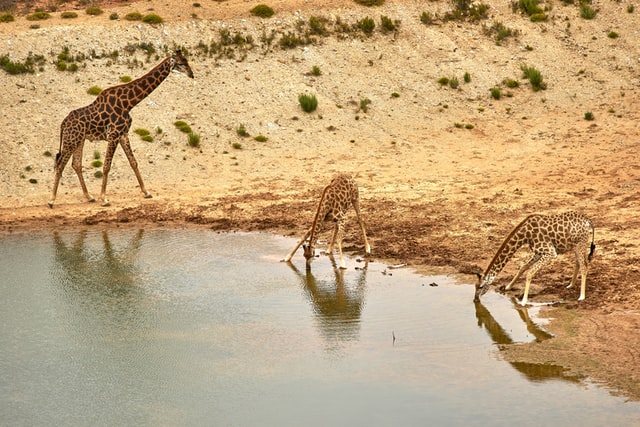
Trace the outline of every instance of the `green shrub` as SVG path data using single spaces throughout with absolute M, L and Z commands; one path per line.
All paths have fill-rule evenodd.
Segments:
M 393 21 L 388 17 L 383 15 L 380 17 L 381 23 L 381 31 L 384 33 L 393 32 L 397 31 L 399 23 L 399 21 Z
M 521 11 L 530 16 L 537 14 L 543 13 L 543 9 L 538 5 L 538 0 L 518 0 L 518 6 Z
M 149 24 L 159 24 L 163 22 L 163 18 L 156 14 L 147 14 L 142 17 L 142 22 Z
M 457 77 L 454 76 L 449 79 L 449 84 L 450 88 L 455 89 L 457 89 L 459 86 L 459 81 Z
M 103 13 L 103 11 L 100 7 L 96 6 L 91 6 L 84 10 L 87 15 L 95 16 L 99 15 Z
M 110 20 L 117 20 L 119 19 L 119 15 L 118 14 L 114 12 L 115 13 L 111 13 L 109 17 Z
M 356 25 L 361 31 L 367 35 L 371 35 L 373 32 L 375 28 L 375 23 L 373 19 L 369 17 L 365 17 L 357 22 Z
M 504 84 L 509 88 L 515 88 L 519 87 L 519 83 L 517 80 L 509 78 L 505 78 L 503 81 Z
M 102 89 L 98 86 L 91 86 L 87 91 L 88 94 L 91 95 L 99 95 L 102 91 Z
M 142 14 L 138 12 L 130 12 L 125 15 L 124 19 L 130 21 L 141 21 L 142 19 Z
M 98 168 L 102 166 L 103 164 L 104 163 L 100 160 L 95 159 L 91 164 L 93 167 Z
M 254 16 L 260 17 L 263 18 L 269 18 L 274 15 L 274 10 L 269 6 L 265 4 L 258 4 L 250 10 L 250 13 Z
M 3 13 L 5 14 L 0 14 L 0 22 L 3 23 L 13 22 L 15 20 L 13 15 L 9 13 Z
M 150 135 L 150 131 L 146 129 L 140 128 L 136 128 L 133 132 L 142 137 L 145 136 Z
M 367 114 L 369 106 L 371 104 L 371 100 L 367 98 L 365 98 L 361 100 L 360 99 L 359 110 Z
M 201 139 L 199 134 L 192 132 L 188 134 L 188 145 L 192 147 L 196 148 L 200 146 L 200 141 Z
M 315 95 L 304 94 L 300 94 L 298 98 L 299 103 L 301 107 L 305 112 L 309 113 L 315 111 L 318 105 L 318 101 Z
M 534 91 L 544 90 L 547 87 L 545 82 L 543 82 L 543 78 L 540 71 L 533 67 L 522 64 L 521 69 L 523 73 L 523 77 L 529 80 Z
M 238 150 L 242 148 L 242 144 L 238 142 L 234 142 L 233 144 L 232 142 L 232 148 L 236 149 Z
M 11 61 L 7 55 L 0 55 L 0 66 L 3 70 L 9 74 L 14 75 L 30 73 L 35 73 L 34 65 L 27 60 L 23 63 Z
M 502 95 L 501 90 L 499 87 L 494 87 L 490 89 L 491 97 L 497 100 L 499 100 L 500 99 Z
M 383 4 L 384 4 L 384 0 L 354 0 L 356 3 L 361 5 L 370 7 L 373 6 L 379 6 Z
M 263 135 L 259 135 L 254 138 L 254 140 L 258 142 L 265 142 L 269 139 L 265 136 Z
M 320 76 L 322 74 L 320 68 L 318 66 L 315 65 L 312 67 L 311 74 L 315 76 Z
M 437 81 L 441 86 L 445 86 L 449 84 L 449 78 L 447 77 L 442 77 L 437 80 Z
M 154 139 L 152 135 L 148 134 L 150 135 L 145 135 L 141 136 L 141 140 L 145 141 L 146 142 L 153 142 Z
M 96 150 L 94 150 L 93 156 L 94 160 L 95 158 L 96 160 L 101 158 L 101 154 L 100 151 Z
M 471 76 L 469 72 L 465 72 L 463 78 L 465 83 L 469 83 L 471 80 Z
M 597 11 L 590 6 L 586 1 L 582 1 L 580 5 L 580 16 L 584 19 L 585 19 L 589 20 L 594 19 L 597 14 Z
M 618 33 L 614 31 L 610 31 L 608 34 L 608 37 L 612 39 L 615 39 L 619 37 L 619 35 Z
M 435 20 L 435 17 L 429 12 L 423 11 L 420 17 L 420 21 L 424 24 L 426 25 L 430 25 L 434 24 Z
M 186 122 L 179 120 L 175 122 L 174 121 L 174 126 L 180 130 L 182 132 L 187 134 L 192 132 L 192 130 L 189 125 Z
M 237 135 L 241 137 L 246 137 L 250 136 L 245 127 L 242 123 L 236 130 Z
M 34 21 L 45 20 L 50 18 L 50 14 L 46 12 L 40 11 L 32 13 L 33 14 L 27 15 L 26 19 L 30 21 Z
M 79 17 L 77 16 L 79 15 L 75 12 L 71 11 L 65 11 L 61 13 L 60 17 L 63 19 L 71 19 Z
M 120 82 L 125 83 L 131 82 L 132 80 L 132 78 L 131 77 L 127 75 L 124 75 L 119 78 Z
M 530 16 L 530 21 L 533 22 L 542 22 L 547 20 L 548 16 L 544 13 L 538 13 Z
M 594 120 L 595 118 L 592 112 L 588 111 L 589 112 L 585 112 L 584 117 L 585 120 L 590 121 Z

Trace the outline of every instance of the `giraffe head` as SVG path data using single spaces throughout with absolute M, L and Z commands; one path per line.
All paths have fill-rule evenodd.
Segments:
M 307 245 L 303 245 L 303 251 L 307 266 L 310 266 L 310 264 L 315 255 L 315 248 L 314 246 L 311 242 Z
M 491 284 L 495 278 L 495 275 L 490 273 L 491 274 L 477 274 L 478 282 L 475 287 L 475 292 L 474 301 L 479 301 L 480 296 L 485 294 L 488 290 Z
M 181 72 L 185 74 L 191 78 L 195 78 L 186 58 L 183 56 L 182 52 L 179 48 L 175 53 L 175 54 L 171 56 L 172 69 Z

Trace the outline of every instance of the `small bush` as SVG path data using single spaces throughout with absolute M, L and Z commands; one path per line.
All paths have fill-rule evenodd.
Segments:
M 320 76 L 322 74 L 320 69 L 319 67 L 314 65 L 312 68 L 311 73 L 312 75 L 316 76 Z
M 91 95 L 99 95 L 102 91 L 102 89 L 98 86 L 91 86 L 87 91 L 88 94 Z
M 544 13 L 538 13 L 530 16 L 530 21 L 533 22 L 542 22 L 547 20 L 548 16 Z
M 118 14 L 114 12 L 115 13 L 111 13 L 109 17 L 110 20 L 117 20 L 119 19 L 119 15 Z
M 251 135 L 247 132 L 247 131 L 244 125 L 241 124 L 236 130 L 237 135 L 241 137 L 247 137 Z
M 189 125 L 186 122 L 179 120 L 175 122 L 174 121 L 174 126 L 180 130 L 182 132 L 187 134 L 192 132 L 192 130 Z
M 585 112 L 584 117 L 585 120 L 590 121 L 594 120 L 595 118 L 592 112 L 588 111 L 589 112 Z
M 142 137 L 145 136 L 150 135 L 150 131 L 146 129 L 140 128 L 136 128 L 133 132 Z
M 250 13 L 254 16 L 260 17 L 263 18 L 269 18 L 274 15 L 274 10 L 269 6 L 265 4 L 259 4 L 250 10 Z
M 79 15 L 75 12 L 71 11 L 64 11 L 66 12 L 62 12 L 60 16 L 63 19 L 71 19 L 79 17 L 77 16 Z
M 309 113 L 315 111 L 318 105 L 318 101 L 315 95 L 304 94 L 300 94 L 298 98 L 299 103 L 301 107 L 305 112 Z
M 463 76 L 463 79 L 465 83 L 470 83 L 471 79 L 471 76 L 469 72 L 465 72 Z
M 0 14 L 0 22 L 3 23 L 7 23 L 12 22 L 15 20 L 13 15 L 9 13 L 3 13 L 5 14 Z
M 104 163 L 100 160 L 94 160 L 91 164 L 93 167 L 98 168 L 102 166 L 103 164 Z
M 200 141 L 201 139 L 199 134 L 192 132 L 188 134 L 188 145 L 192 147 L 197 148 L 200 146 Z
M 371 104 L 371 100 L 367 98 L 365 98 L 361 100 L 359 106 L 359 110 L 363 112 L 363 113 L 367 113 L 368 111 L 369 105 Z
M 430 25 L 434 24 L 435 20 L 435 17 L 429 12 L 423 11 L 420 17 L 420 21 L 425 25 Z
M 39 12 L 35 12 L 29 15 L 27 15 L 26 19 L 30 21 L 34 21 L 45 20 L 50 18 L 50 14 L 46 12 L 40 11 Z
M 131 82 L 132 80 L 132 78 L 131 77 L 127 75 L 124 75 L 119 78 L 120 82 L 125 83 Z
M 96 6 L 91 6 L 84 10 L 87 15 L 95 16 L 99 15 L 103 13 L 103 11 L 100 7 Z
M 265 136 L 263 135 L 259 135 L 254 138 L 254 140 L 258 142 L 265 142 L 269 139 Z
M 93 154 L 93 158 L 96 159 L 96 160 L 101 158 L 101 154 L 100 151 L 95 150 Z
M 519 87 L 519 83 L 517 80 L 509 78 L 505 78 L 503 82 L 508 88 L 515 88 Z
M 491 97 L 497 100 L 499 100 L 500 99 L 502 95 L 501 90 L 499 87 L 494 87 L 490 89 Z
M 521 11 L 529 16 L 543 13 L 543 9 L 538 5 L 538 0 L 518 0 L 518 6 Z
M 233 144 L 232 142 L 232 148 L 236 149 L 238 150 L 242 148 L 242 144 L 238 142 L 234 142 Z
M 523 77 L 529 80 L 534 91 L 544 90 L 547 87 L 545 82 L 543 82 L 543 78 L 539 70 L 533 67 L 522 64 L 521 69 L 523 73 Z
M 375 28 L 375 23 L 373 19 L 369 17 L 365 17 L 357 22 L 356 25 L 361 31 L 367 35 L 371 35 L 373 32 Z
M 442 77 L 437 80 L 437 81 L 441 86 L 445 86 L 449 84 L 449 78 L 447 77 Z
M 618 33 L 614 31 L 610 31 L 608 34 L 608 37 L 612 39 L 615 39 L 619 37 L 619 35 Z
M 138 12 L 130 12 L 125 15 L 124 19 L 130 21 L 141 21 L 142 19 L 142 14 Z
M 354 0 L 355 2 L 356 3 L 365 6 L 369 7 L 374 6 L 379 6 L 383 4 L 384 4 L 384 0 Z
M 590 20 L 595 18 L 597 14 L 597 11 L 591 7 L 588 3 L 583 1 L 580 5 L 580 16 L 584 19 Z
M 454 76 L 449 79 L 449 84 L 450 88 L 455 89 L 457 89 L 459 86 L 459 82 L 458 78 Z
M 380 17 L 381 23 L 381 31 L 384 33 L 393 32 L 397 31 L 399 23 L 399 21 L 394 21 L 389 18 L 389 17 L 383 15 Z
M 149 24 L 159 24 L 163 22 L 163 18 L 156 14 L 147 14 L 142 17 L 142 22 Z
M 394 98 L 399 98 L 400 96 L 400 94 L 396 92 L 392 92 L 394 93 L 391 93 L 391 97 Z

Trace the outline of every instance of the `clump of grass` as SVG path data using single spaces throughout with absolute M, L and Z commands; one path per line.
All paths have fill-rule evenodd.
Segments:
M 367 98 L 363 98 L 365 99 L 360 100 L 359 107 L 359 111 L 362 111 L 363 113 L 367 113 L 369 108 L 370 103 L 371 105 L 371 100 Z
M 99 15 L 103 13 L 103 11 L 100 7 L 96 6 L 91 6 L 85 9 L 85 13 L 88 15 L 95 16 Z
M 521 68 L 523 73 L 523 77 L 529 80 L 534 91 L 545 90 L 547 86 L 543 79 L 541 72 L 532 66 L 528 66 L 522 63 Z
M 380 17 L 381 23 L 381 31 L 384 33 L 395 32 L 399 29 L 398 28 L 400 22 L 399 20 L 395 20 L 395 21 L 389 18 L 388 16 L 383 15 Z
M 496 86 L 490 89 L 490 91 L 491 97 L 497 100 L 501 99 L 502 95 L 502 92 L 500 88 Z
M 174 126 L 182 132 L 187 134 L 191 132 L 192 132 L 192 130 L 190 126 L 184 121 L 180 120 L 174 122 Z
M 200 147 L 200 142 L 201 138 L 199 134 L 192 132 L 191 131 L 188 135 L 188 145 L 192 147 L 196 148 Z
M 153 139 L 150 134 L 150 131 L 146 129 L 142 128 L 137 128 L 134 130 L 134 134 L 135 133 L 141 137 L 141 139 L 145 140 L 145 137 L 151 137 L 150 143 Z
M 311 75 L 316 76 L 320 76 L 322 73 L 319 67 L 320 66 L 315 65 L 312 67 L 311 74 Z
M 435 19 L 437 19 L 429 12 L 423 11 L 420 17 L 420 21 L 425 25 L 431 25 L 435 23 Z
M 65 11 L 61 13 L 60 17 L 63 19 L 71 19 L 79 17 L 77 16 L 79 15 L 75 12 L 71 11 Z
M 392 94 L 391 92 L 391 97 L 394 98 L 399 98 L 400 96 L 401 95 L 397 92 L 393 92 Z
M 117 20 L 119 19 L 119 15 L 118 14 L 114 12 L 115 13 L 111 13 L 109 17 L 110 20 Z
M 0 55 L 0 68 L 9 74 L 14 75 L 31 73 L 35 73 L 35 66 L 43 64 L 45 62 L 43 57 L 39 55 L 34 55 L 30 54 L 24 62 L 17 62 L 10 59 L 8 55 Z
M 457 77 L 454 76 L 449 79 L 449 84 L 450 88 L 455 89 L 457 89 L 459 86 L 459 81 Z
M 374 20 L 370 17 L 366 17 L 362 19 L 358 21 L 357 20 L 356 27 L 359 29 L 366 35 L 370 35 L 372 34 L 374 30 L 376 25 Z
M 519 87 L 519 83 L 517 80 L 509 78 L 505 78 L 503 81 L 504 84 L 509 88 L 515 88 Z
M 465 83 L 470 83 L 471 81 L 471 76 L 469 72 L 465 72 L 463 76 L 463 79 Z
M 95 158 L 96 160 L 101 158 L 101 154 L 100 151 L 94 150 L 93 156 L 94 160 Z
M 442 77 L 437 80 L 437 81 L 441 86 L 445 86 L 449 84 L 449 78 L 447 77 Z
M 97 170 L 96 172 L 95 170 L 94 176 L 95 178 L 99 179 L 103 177 L 103 172 L 101 170 Z
M 98 86 L 91 86 L 87 91 L 88 94 L 91 95 L 98 95 L 102 92 L 102 88 L 101 88 Z
M 615 39 L 619 37 L 619 35 L 618 33 L 614 31 L 610 31 L 608 34 L 608 37 L 612 39 Z
M 519 0 L 517 4 L 519 9 L 524 13 L 531 17 L 533 15 L 539 14 L 543 13 L 543 9 L 538 5 L 538 0 Z
M 445 13 L 443 17 L 443 21 L 462 21 L 466 20 L 473 21 L 478 21 L 482 19 L 486 19 L 488 15 L 489 6 L 483 3 L 476 4 L 471 0 L 453 0 L 454 9 Z
M 0 14 L 0 23 L 6 23 L 13 22 L 15 19 L 13 15 L 9 13 L 2 13 L 4 14 Z
M 50 18 L 50 14 L 46 12 L 42 11 L 37 11 L 29 15 L 27 15 L 26 19 L 30 21 L 36 21 L 45 20 Z
M 163 22 L 163 18 L 160 16 L 156 14 L 147 14 L 142 17 L 142 22 L 149 24 L 159 24 Z
M 629 6 L 628 4 L 626 11 L 627 9 L 627 13 L 633 13 L 634 11 L 634 5 L 630 4 Z
M 142 14 L 138 12 L 130 12 L 125 15 L 124 19 L 128 21 L 141 21 L 142 19 Z
M 591 121 L 595 119 L 594 114 L 592 112 L 588 111 L 584 113 L 584 119 L 588 121 Z
M 263 18 L 269 18 L 274 15 L 274 10 L 269 6 L 265 4 L 258 4 L 250 10 L 250 13 L 254 16 L 260 17 Z
M 312 112 L 316 110 L 318 105 L 318 101 L 315 95 L 305 94 L 300 94 L 298 98 L 299 103 L 301 107 L 304 111 L 308 113 Z
M 250 135 L 243 124 L 241 124 L 236 130 L 237 135 L 241 137 L 246 137 L 250 136 Z
M 127 75 L 124 75 L 119 78 L 120 82 L 125 83 L 131 82 L 132 80 L 132 78 L 131 77 Z
M 91 164 L 93 167 L 98 168 L 102 166 L 103 164 L 104 163 L 100 160 L 94 160 Z
M 258 142 L 265 142 L 269 139 L 265 136 L 263 135 L 259 135 L 255 137 L 254 136 L 254 140 Z
M 595 18 L 597 14 L 597 10 L 594 9 L 590 4 L 583 0 L 580 4 L 580 15 L 583 19 L 590 20 Z
M 384 4 L 384 0 L 354 0 L 355 2 L 356 3 L 365 6 L 370 7 L 375 6 L 379 6 L 383 4 Z
M 232 148 L 238 150 L 242 149 L 242 144 L 238 142 L 233 142 L 232 144 Z

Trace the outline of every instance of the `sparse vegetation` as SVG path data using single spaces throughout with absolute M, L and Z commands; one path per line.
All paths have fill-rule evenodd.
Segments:
M 192 132 L 188 134 L 188 146 L 196 148 L 200 147 L 200 141 L 201 139 L 199 134 Z
M 614 31 L 611 31 L 607 34 L 608 38 L 615 39 L 616 39 L 620 36 L 619 35 L 618 33 Z
M 104 12 L 103 11 L 100 7 L 96 6 L 91 6 L 85 9 L 85 13 L 88 15 L 95 16 L 100 15 Z
M 77 16 L 79 15 L 75 12 L 71 11 L 65 11 L 61 13 L 60 17 L 63 19 L 71 19 L 79 17 Z
M 370 7 L 375 6 L 379 6 L 384 4 L 384 0 L 354 0 L 355 2 L 356 3 L 361 5 Z
M 359 29 L 366 35 L 370 35 L 372 34 L 374 30 L 376 25 L 374 20 L 370 17 L 366 17 L 362 19 L 358 21 L 357 20 L 356 27 Z
M 361 99 L 359 105 L 359 111 L 362 111 L 363 113 L 367 113 L 369 108 L 370 103 L 371 105 L 371 100 L 367 98 L 363 98 L 365 99 Z
M 237 135 L 241 137 L 249 137 L 250 135 L 243 124 L 241 124 L 236 130 Z
M 148 14 L 146 15 L 145 15 L 141 18 L 142 22 L 149 24 L 159 24 L 163 22 L 163 18 L 156 14 Z
M 265 4 L 258 4 L 250 10 L 250 13 L 254 16 L 260 17 L 263 18 L 269 18 L 274 15 L 274 10 L 269 6 Z
M 174 126 L 182 132 L 187 134 L 192 132 L 192 130 L 190 126 L 184 121 L 180 120 L 174 122 Z
M 13 22 L 15 19 L 13 15 L 9 13 L 2 13 L 4 14 L 0 14 L 0 23 L 6 23 Z
M 581 1 L 580 6 L 580 15 L 583 19 L 590 20 L 595 18 L 597 14 L 597 11 L 586 1 Z
M 44 56 L 40 55 L 35 55 L 30 53 L 24 62 L 16 62 L 11 60 L 8 55 L 0 55 L 0 66 L 3 70 L 9 74 L 14 75 L 32 73 L 34 73 L 36 66 L 42 66 L 45 62 Z
M 449 87 L 453 89 L 457 89 L 459 86 L 459 81 L 457 77 L 454 76 L 449 79 Z
M 38 11 L 26 16 L 28 17 L 25 18 L 30 21 L 36 21 L 45 20 L 50 18 L 50 14 L 46 12 L 42 11 Z
M 470 83 L 471 81 L 471 76 L 469 72 L 465 72 L 463 76 L 463 79 L 465 83 Z
M 124 75 L 119 78 L 120 82 L 125 83 L 131 82 L 132 80 L 132 78 L 131 77 L 127 75 Z
M 590 121 L 594 120 L 595 118 L 593 113 L 589 111 L 587 111 L 586 113 L 585 111 L 584 118 L 585 120 Z
M 437 19 L 430 13 L 432 12 L 423 11 L 420 17 L 420 21 L 425 25 L 431 25 L 435 23 L 435 19 Z
M 490 89 L 490 91 L 491 97 L 497 100 L 501 99 L 502 95 L 502 92 L 500 88 L 496 86 Z
M 260 142 L 265 142 L 269 139 L 265 136 L 260 134 L 255 137 L 254 138 L 255 141 Z
M 311 75 L 316 76 L 320 76 L 322 74 L 320 68 L 318 66 L 314 65 L 312 68 L 311 73 Z
M 125 15 L 124 19 L 128 21 L 141 21 L 142 19 L 142 14 L 138 12 L 130 12 Z
M 529 80 L 534 91 L 545 90 L 547 86 L 543 79 L 541 72 L 534 67 L 521 64 L 521 69 L 523 73 L 523 77 Z
M 388 17 L 384 15 L 383 14 L 380 18 L 381 22 L 381 30 L 383 33 L 396 32 L 398 29 L 400 22 L 399 20 L 395 20 L 395 21 Z
M 467 20 L 473 22 L 488 18 L 489 6 L 483 3 L 476 4 L 471 0 L 452 0 L 453 5 L 454 7 L 452 11 L 447 11 L 443 17 L 443 21 L 463 21 Z
M 315 95 L 304 94 L 300 94 L 298 98 L 299 103 L 301 107 L 305 112 L 309 113 L 315 111 L 318 105 L 318 101 Z
M 442 77 L 437 80 L 437 81 L 441 86 L 445 86 L 449 84 L 449 78 L 447 77 Z

